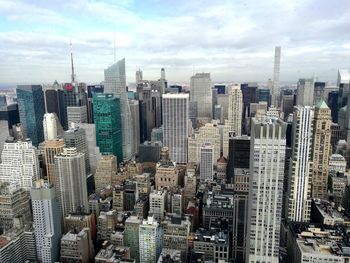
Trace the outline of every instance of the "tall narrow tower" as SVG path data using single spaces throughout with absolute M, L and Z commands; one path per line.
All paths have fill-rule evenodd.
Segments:
M 271 91 L 272 97 L 272 105 L 277 106 L 277 98 L 279 90 L 279 83 L 280 65 L 281 48 L 280 46 L 276 46 L 275 48 L 274 65 L 273 81 L 272 92 Z
M 238 83 L 231 88 L 229 93 L 228 120 L 228 126 L 229 124 L 231 130 L 234 134 L 236 136 L 240 136 L 241 134 L 242 121 L 243 101 L 242 92 Z

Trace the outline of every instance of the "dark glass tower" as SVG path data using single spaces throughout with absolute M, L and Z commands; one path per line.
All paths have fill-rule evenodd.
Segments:
M 38 144 L 44 140 L 43 127 L 43 118 L 45 111 L 44 94 L 40 85 L 19 85 L 16 90 L 17 94 L 17 99 L 18 103 L 20 120 L 23 125 L 27 137 L 31 139 L 33 145 L 38 146 Z
M 106 154 L 114 154 L 117 158 L 117 162 L 120 163 L 123 159 L 123 152 L 122 141 L 123 143 L 121 120 L 120 103 L 120 99 L 116 97 L 112 94 L 94 94 L 93 97 L 94 109 L 93 107 L 95 125 L 96 127 L 96 142 L 100 149 L 101 153 Z

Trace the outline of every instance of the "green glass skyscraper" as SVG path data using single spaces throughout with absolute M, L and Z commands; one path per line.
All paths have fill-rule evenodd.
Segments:
M 116 97 L 112 94 L 93 94 L 93 106 L 94 120 L 96 128 L 96 141 L 101 153 L 106 154 L 112 154 L 116 156 L 118 164 L 123 160 L 123 145 L 121 120 L 120 99 Z
M 31 139 L 33 145 L 37 146 L 40 142 L 44 141 L 43 124 L 43 117 L 45 113 L 45 107 L 44 96 L 41 85 L 18 85 L 16 90 L 19 112 L 20 120 L 24 127 L 25 131 L 27 137 Z

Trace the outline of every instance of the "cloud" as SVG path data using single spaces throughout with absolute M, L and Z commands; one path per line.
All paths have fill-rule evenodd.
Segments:
M 134 71 L 140 66 L 144 71 L 144 75 L 151 79 L 159 78 L 159 67 L 165 67 L 169 81 L 188 81 L 193 70 L 212 72 L 212 80 L 265 81 L 272 76 L 274 46 L 282 45 L 281 81 L 296 81 L 299 76 L 315 74 L 324 80 L 335 80 L 337 68 L 348 67 L 350 52 L 350 36 L 347 31 L 350 26 L 349 6 L 346 0 L 337 1 L 338 8 L 327 1 L 305 0 L 290 1 L 274 0 L 250 1 L 212 1 L 208 0 L 192 1 L 161 1 L 151 0 L 139 2 L 130 0 L 116 1 L 90 1 L 84 0 L 61 2 L 54 1 L 34 3 L 17 1 L 11 2 L 0 0 L 0 20 L 5 22 L 0 33 L 0 60 L 0 82 L 51 82 L 55 79 L 65 81 L 69 79 L 69 36 L 72 38 L 77 73 L 80 80 L 90 82 L 98 82 L 103 80 L 103 69 L 113 62 L 113 35 L 117 49 L 117 57 L 126 57 L 127 65 L 127 80 L 134 81 Z M 18 68 L 31 74 L 18 74 Z M 48 70 L 47 74 L 41 73 Z

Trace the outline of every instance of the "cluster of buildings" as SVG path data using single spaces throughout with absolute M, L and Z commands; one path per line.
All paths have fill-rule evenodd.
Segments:
M 1 151 L 0 174 L 0 262 L 113 262 L 117 263 L 196 262 L 247 262 L 251 263 L 304 262 L 350 262 L 350 182 L 349 178 L 350 156 L 350 110 L 348 100 L 350 93 L 350 71 L 339 70 L 337 86 L 331 86 L 313 79 L 300 79 L 295 87 L 279 85 L 280 47 L 275 50 L 274 78 L 266 86 L 250 83 L 212 85 L 210 73 L 198 73 L 191 77 L 189 88 L 176 85 L 169 85 L 162 68 L 160 80 L 144 80 L 142 70 L 136 71 L 136 91 L 129 91 L 126 85 L 125 60 L 120 60 L 105 70 L 102 85 L 88 85 L 77 82 L 73 70 L 71 83 L 49 85 L 18 85 L 14 104 L 7 105 L 5 97 L 0 97 Z

